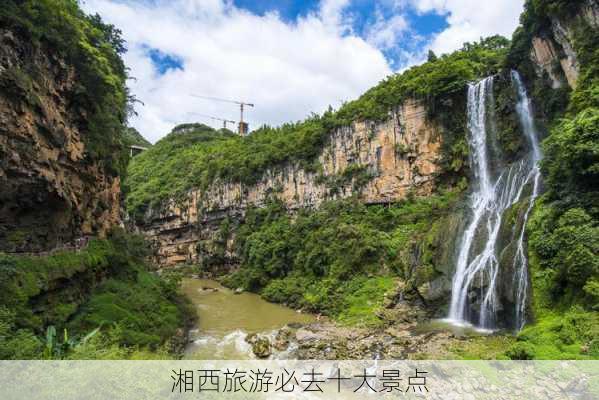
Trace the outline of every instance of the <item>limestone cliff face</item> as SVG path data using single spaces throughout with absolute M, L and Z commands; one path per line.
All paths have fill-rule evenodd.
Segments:
M 119 200 L 120 186 L 118 177 L 106 171 L 102 165 L 88 156 L 77 121 L 86 116 L 76 115 L 73 104 L 77 97 L 75 86 L 77 78 L 75 70 L 54 54 L 35 48 L 21 41 L 10 31 L 0 29 L 0 251 L 16 252 L 45 250 L 71 242 L 75 238 L 85 235 L 102 235 L 112 226 L 119 223 Z
M 573 44 L 576 30 L 585 25 L 593 29 L 599 29 L 599 3 L 595 0 L 587 0 L 574 17 L 562 20 L 552 17 L 550 30 L 542 37 L 534 37 L 532 43 L 531 58 L 539 76 L 546 72 L 549 77 L 553 88 L 558 88 L 567 83 L 570 87 L 575 88 L 579 73 L 579 64 Z
M 201 244 L 214 242 L 219 222 L 226 216 L 242 218 L 248 206 L 262 206 L 269 196 L 277 196 L 291 210 L 303 207 L 316 207 L 326 200 L 358 195 L 365 203 L 385 203 L 400 200 L 410 193 L 421 196 L 429 195 L 435 189 L 435 178 L 440 171 L 439 163 L 441 155 L 442 129 L 427 120 L 424 105 L 411 99 L 393 112 L 387 121 L 380 123 L 366 121 L 358 122 L 333 132 L 328 143 L 318 158 L 323 170 L 316 172 L 307 171 L 296 165 L 287 165 L 280 168 L 267 171 L 257 184 L 248 186 L 237 183 L 216 183 L 206 191 L 195 190 L 190 192 L 183 201 L 172 201 L 161 210 L 150 210 L 145 217 L 147 223 L 140 230 L 155 243 L 157 263 L 164 265 L 172 265 L 184 262 L 200 262 L 202 257 Z

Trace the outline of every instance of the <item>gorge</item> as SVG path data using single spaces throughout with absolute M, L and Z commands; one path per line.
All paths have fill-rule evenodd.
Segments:
M 188 340 L 199 307 L 223 300 L 235 310 L 243 300 L 282 316 L 266 326 L 272 345 L 282 334 L 298 358 L 433 358 L 590 359 L 599 357 L 599 221 L 598 205 L 599 78 L 599 4 L 594 0 L 527 0 L 520 26 L 510 40 L 497 36 L 482 39 L 388 77 L 356 99 L 296 123 L 261 127 L 244 137 L 198 123 L 179 125 L 152 146 L 126 124 L 135 102 L 127 87 L 128 72 L 121 57 L 126 48 L 117 28 L 84 14 L 75 0 L 11 1 L 0 12 L 0 307 L 0 356 L 7 358 L 180 358 Z M 138 142 L 149 148 L 133 157 L 127 147 Z M 247 309 L 242 318 L 249 327 L 256 323 Z M 206 340 L 201 331 L 192 341 Z

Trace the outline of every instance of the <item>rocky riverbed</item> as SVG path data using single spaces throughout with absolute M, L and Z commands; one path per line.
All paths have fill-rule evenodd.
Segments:
M 381 329 L 346 327 L 329 321 L 306 324 L 291 324 L 279 330 L 274 334 L 263 335 L 259 334 L 250 335 L 245 341 L 250 344 L 255 355 L 260 358 L 268 357 L 300 359 L 324 359 L 328 360 L 343 359 L 443 359 L 454 358 L 453 349 L 468 346 L 470 342 L 478 340 L 480 336 L 477 332 L 465 329 L 460 330 L 438 323 L 418 325 L 414 323 L 398 323 Z M 285 357 L 276 356 L 283 353 Z
M 250 293 L 237 294 L 211 280 L 185 279 L 183 288 L 197 308 L 200 323 L 197 328 L 190 332 L 186 355 L 190 358 L 215 359 L 328 359 L 440 359 L 455 358 L 454 349 L 467 347 L 470 342 L 486 338 L 483 334 L 470 329 L 456 327 L 431 318 L 417 302 L 393 296 L 387 300 L 384 308 L 377 313 L 381 323 L 375 327 L 343 326 L 325 317 L 304 313 L 264 301 L 257 295 Z

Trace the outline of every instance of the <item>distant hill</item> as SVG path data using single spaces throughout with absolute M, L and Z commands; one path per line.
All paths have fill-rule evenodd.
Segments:
M 150 147 L 153 145 L 140 134 L 138 130 L 132 127 L 129 127 L 125 129 L 124 135 L 124 139 L 127 146 L 134 145 L 146 147 Z

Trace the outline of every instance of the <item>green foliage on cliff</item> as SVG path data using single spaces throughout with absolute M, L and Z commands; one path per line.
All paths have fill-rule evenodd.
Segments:
M 573 46 L 577 56 L 580 68 L 576 89 L 572 95 L 572 99 L 569 109 L 572 118 L 572 114 L 581 112 L 589 108 L 599 108 L 599 30 L 592 27 L 585 22 L 580 22 L 575 30 Z
M 517 91 L 513 84 L 509 70 L 495 77 L 493 89 L 495 94 L 493 107 L 492 111 L 495 115 L 493 128 L 494 132 L 490 139 L 493 147 L 490 149 L 493 153 L 500 152 L 499 157 L 512 162 L 523 156 L 529 147 L 525 137 L 522 133 L 521 124 L 517 113 L 515 109 L 518 101 Z
M 540 287 L 539 297 L 544 296 L 549 303 L 545 307 L 550 308 L 552 304 L 564 307 L 578 303 L 585 305 L 590 309 L 599 310 L 599 298 L 592 288 L 599 280 L 599 224 L 581 208 L 570 208 L 562 214 L 555 204 L 547 205 L 541 202 L 537 206 L 529 225 L 530 237 L 529 243 L 533 252 L 535 265 L 543 273 L 539 277 L 545 282 L 545 286 Z
M 117 157 L 122 146 L 121 136 L 127 116 L 129 97 L 126 85 L 126 70 L 120 55 L 125 52 L 124 42 L 119 30 L 110 25 L 104 24 L 98 15 L 88 16 L 82 12 L 76 0 L 5 0 L 0 8 L 0 20 L 2 27 L 16 33 L 19 39 L 41 49 L 43 52 L 62 59 L 75 70 L 76 79 L 68 100 L 70 109 L 78 125 L 90 157 L 104 162 L 106 166 L 115 170 L 124 170 L 126 159 Z M 37 80 L 40 71 L 34 71 L 32 63 L 22 71 L 27 79 Z M 23 95 L 29 98 L 36 97 L 32 86 L 29 91 Z
M 180 307 L 176 304 L 177 298 L 176 291 L 152 275 L 140 269 L 135 275 L 126 280 L 118 279 L 111 279 L 104 282 L 81 308 L 75 317 L 68 325 L 69 331 L 78 332 L 88 332 L 100 326 L 106 325 L 110 329 L 119 328 L 112 334 L 116 342 L 123 345 L 156 348 L 175 335 L 177 329 L 183 327 L 182 322 L 185 318 Z
M 145 147 L 150 147 L 153 145 L 145 138 L 133 127 L 126 128 L 123 136 L 124 144 L 127 146 L 135 145 Z
M 569 118 L 564 119 L 552 132 L 549 138 L 544 142 L 545 156 L 543 167 L 546 174 L 551 198 L 563 204 L 581 205 L 586 208 L 596 206 L 596 202 L 599 197 L 599 108 L 589 107 Z
M 324 144 L 325 134 L 332 125 L 332 113 L 328 112 L 321 117 L 315 116 L 303 122 L 285 124 L 277 128 L 263 127 L 243 138 L 228 131 L 218 131 L 201 124 L 192 125 L 183 130 L 176 128 L 167 136 L 159 141 L 149 150 L 135 157 L 129 165 L 126 184 L 128 195 L 126 200 L 127 210 L 134 215 L 142 214 L 148 206 L 156 206 L 166 199 L 175 197 L 192 188 L 206 188 L 217 179 L 250 184 L 255 183 L 268 168 L 288 162 L 297 162 L 309 169 L 314 168 L 312 161 Z
M 282 204 L 274 200 L 264 209 L 250 209 L 243 224 L 237 227 L 236 245 L 241 256 L 241 269 L 225 278 L 226 285 L 259 292 L 268 300 L 331 315 L 346 323 L 373 324 L 379 320 L 374 313 L 381 304 L 386 291 L 390 294 L 393 288 L 393 277 L 400 277 L 413 288 L 422 284 L 420 272 L 435 273 L 430 262 L 428 244 L 422 244 L 434 229 L 434 221 L 447 214 L 458 198 L 458 192 L 449 192 L 429 198 L 405 201 L 391 206 L 367 206 L 354 199 L 328 202 L 317 210 L 302 209 L 296 216 L 290 216 Z M 409 262 L 409 254 L 414 254 L 415 265 Z
M 527 0 L 524 5 L 524 11 L 520 17 L 520 25 L 513 34 L 512 41 L 506 60 L 506 65 L 519 71 L 525 78 L 529 87 L 529 91 L 535 100 L 537 113 L 543 117 L 550 124 L 561 117 L 566 110 L 570 91 L 560 66 L 556 64 L 553 68 L 554 75 L 563 78 L 564 88 L 553 89 L 549 76 L 545 72 L 540 79 L 537 75 L 530 56 L 533 45 L 532 41 L 534 37 L 546 38 L 552 36 L 551 29 L 551 18 L 562 16 L 560 10 L 566 13 L 571 12 L 570 6 L 577 8 L 581 1 L 563 1 L 569 6 L 561 6 L 562 1 L 533 0 Z
M 409 97 L 424 101 L 429 112 L 428 116 L 446 128 L 443 144 L 443 169 L 454 174 L 463 173 L 466 164 L 467 150 L 464 140 L 466 129 L 465 110 L 467 82 L 499 71 L 509 42 L 501 37 L 492 37 L 476 43 L 467 43 L 460 51 L 440 57 L 422 65 L 413 67 L 401 74 L 390 76 L 356 100 L 345 104 L 337 112 L 330 109 L 320 115 L 313 115 L 303 122 L 289 123 L 276 128 L 263 126 L 244 138 L 233 135 L 219 135 L 207 126 L 197 126 L 188 132 L 174 132 L 158 142 L 151 150 L 137 156 L 129 165 L 127 182 L 128 194 L 126 201 L 128 212 L 139 217 L 149 206 L 156 206 L 168 198 L 175 198 L 191 188 L 206 188 L 216 180 L 254 184 L 270 169 L 279 167 L 287 163 L 296 163 L 310 171 L 317 171 L 316 159 L 334 129 L 349 124 L 353 121 L 366 119 L 379 121 L 388 118 L 389 112 Z M 359 171 L 351 171 L 340 175 L 336 181 L 328 182 L 332 192 L 339 188 L 339 183 Z M 218 140 L 192 140 L 193 131 Z M 358 174 L 357 185 L 361 186 L 371 178 L 366 174 Z M 191 139 L 182 141 L 181 136 Z
M 599 240 L 599 212 L 597 206 L 599 199 L 599 67 L 599 33 L 581 24 L 575 34 L 573 46 L 580 63 L 580 76 L 566 114 L 552 129 L 547 139 L 543 142 L 544 156 L 542 167 L 546 179 L 547 193 L 543 203 L 537 207 L 536 214 L 543 215 L 542 220 L 532 220 L 530 226 L 531 248 L 538 261 L 540 269 L 552 277 L 548 289 L 556 303 L 567 305 L 581 303 L 588 308 L 598 310 L 599 298 L 593 289 L 599 281 L 599 248 L 596 244 Z
M 367 165 L 355 164 L 351 164 L 339 174 L 331 175 L 327 176 L 319 175 L 316 180 L 316 184 L 324 184 L 327 189 L 330 196 L 336 195 L 340 194 L 341 190 L 347 187 L 351 184 L 352 193 L 358 194 L 368 183 L 373 178 L 374 174 L 368 167 Z
M 531 276 L 533 320 L 517 335 L 517 340 L 505 353 L 510 359 L 595 359 L 599 357 L 599 294 L 596 288 L 599 275 L 599 227 L 583 209 L 573 208 L 563 212 L 554 204 L 546 204 L 546 197 L 536 204 L 528 226 L 530 254 L 529 261 L 529 272 Z
M 541 164 L 547 192 L 537 203 L 527 226 L 529 241 L 529 261 L 532 286 L 533 321 L 517 336 L 517 342 L 505 353 L 511 358 L 599 358 L 599 276 L 599 212 L 597 208 L 599 194 L 599 33 L 576 15 L 584 1 L 549 1 L 531 0 L 526 3 L 526 10 L 522 17 L 523 26 L 516 33 L 510 57 L 526 66 L 531 37 L 548 33 L 552 17 L 574 26 L 573 47 L 578 60 L 580 72 L 576 88 L 562 99 L 559 111 L 546 107 L 547 101 L 555 90 L 546 89 L 534 99 L 545 108 L 544 114 L 551 123 L 550 133 L 543 143 L 544 158 Z M 533 85 L 539 87 L 544 83 L 536 79 Z M 577 18 L 573 25 L 571 18 Z
M 205 153 L 218 142 L 234 139 L 232 133 L 220 133 L 206 125 L 198 124 L 196 125 L 186 125 L 175 127 L 172 132 L 149 149 L 143 152 L 131 160 L 127 172 L 127 177 L 123 185 L 123 191 L 127 194 L 126 201 L 127 210 L 134 215 L 145 211 L 147 206 L 156 206 L 174 194 L 179 194 L 190 188 L 192 179 L 201 179 L 202 171 L 194 168 L 194 162 L 210 161 Z M 200 176 L 191 176 L 191 170 Z
M 116 231 L 109 240 L 92 240 L 86 248 L 79 251 L 63 251 L 47 256 L 19 256 L 0 254 L 0 359 L 17 358 L 48 358 L 65 357 L 80 344 L 84 344 L 86 335 L 100 327 L 98 335 L 106 346 L 156 349 L 166 343 L 184 324 L 185 304 L 177 293 L 175 285 L 164 282 L 147 271 L 142 261 L 147 252 L 143 239 Z
M 528 68 L 532 68 L 530 57 L 530 51 L 532 47 L 532 41 L 533 37 L 544 37 L 549 33 L 551 25 L 551 18 L 562 18 L 572 16 L 586 0 L 526 0 L 524 4 L 524 10 L 520 17 L 520 25 L 513 34 L 512 41 L 508 56 L 508 62 L 514 67 L 518 66 L 522 67 L 525 63 Z
M 434 118 L 444 117 L 440 115 L 455 110 L 452 100 L 465 98 L 467 84 L 479 78 L 493 74 L 500 70 L 510 42 L 501 36 L 493 36 L 474 43 L 467 43 L 458 51 L 431 60 L 421 65 L 415 66 L 400 74 L 390 76 L 377 85 L 369 90 L 357 100 L 346 103 L 338 112 L 340 120 L 346 124 L 356 119 L 382 120 L 386 118 L 390 110 L 409 98 L 421 99 L 426 102 L 429 115 Z M 465 108 L 459 111 L 465 113 Z

